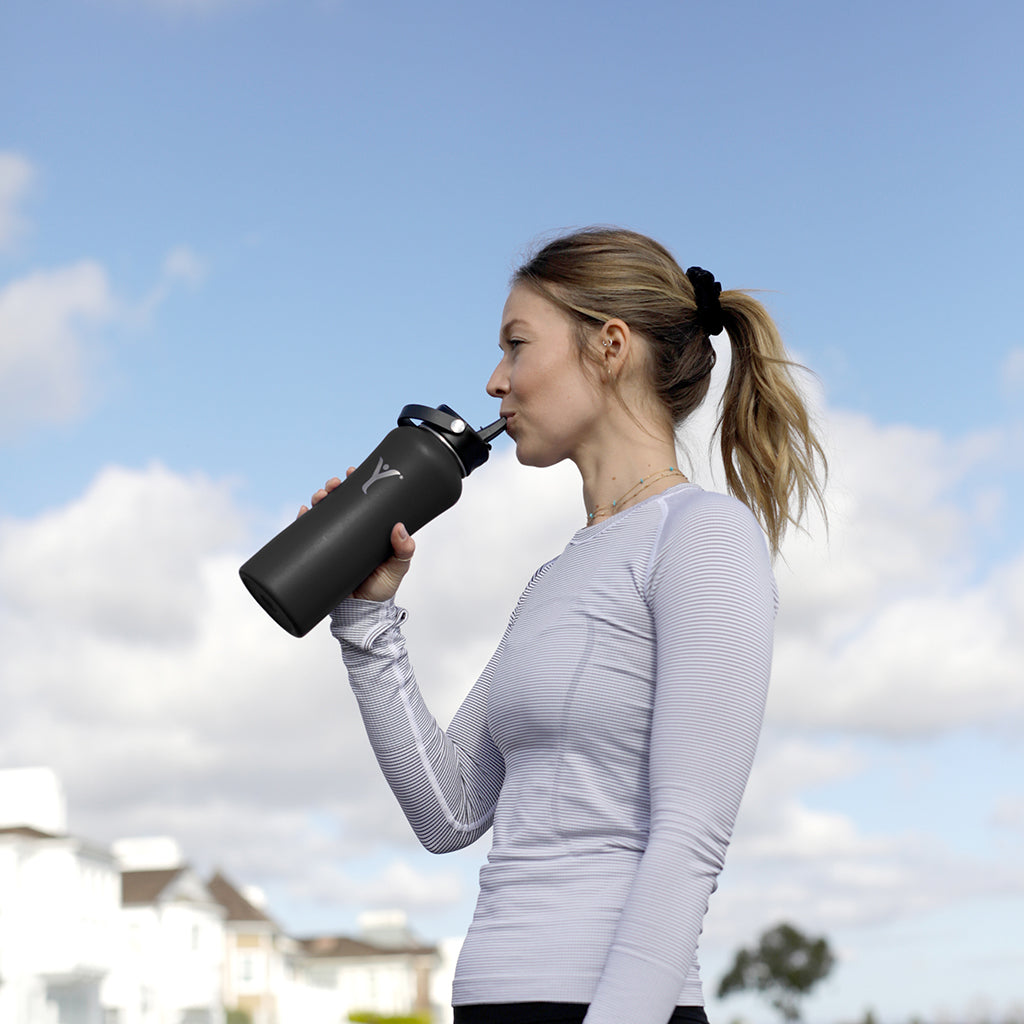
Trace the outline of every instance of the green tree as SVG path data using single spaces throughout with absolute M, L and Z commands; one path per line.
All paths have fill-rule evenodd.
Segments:
M 738 950 L 731 968 L 721 980 L 718 990 L 719 999 L 743 990 L 755 990 L 768 995 L 771 1004 L 787 1023 L 800 1020 L 799 1000 L 833 969 L 835 959 L 825 938 L 813 938 L 805 935 L 791 925 L 782 923 L 762 933 L 755 948 Z

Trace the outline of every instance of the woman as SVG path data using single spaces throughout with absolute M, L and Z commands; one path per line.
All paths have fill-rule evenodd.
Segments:
M 399 628 L 406 615 L 392 600 L 416 547 L 400 523 L 391 534 L 395 553 L 331 617 L 375 754 L 419 839 L 435 853 L 458 849 L 495 829 L 475 915 L 461 954 L 452 992 L 457 1024 L 586 1020 L 588 1024 L 663 1024 L 667 1021 L 705 1021 L 696 946 L 755 752 L 768 684 L 776 597 L 768 548 L 775 553 L 787 523 L 799 521 L 808 499 L 822 499 L 814 471 L 821 455 L 775 328 L 762 306 L 742 292 L 722 290 L 711 274 L 696 267 L 684 273 L 663 246 L 631 231 L 591 229 L 556 239 L 516 272 L 501 323 L 500 361 L 486 388 L 500 403 L 520 462 L 539 467 L 571 459 L 581 473 L 585 519 L 561 555 L 538 570 L 522 595 L 497 650 L 446 731 L 437 726 L 418 692 Z M 731 498 L 689 484 L 676 466 L 675 429 L 705 398 L 715 357 L 709 338 L 725 328 L 732 344 L 732 362 L 722 406 L 721 445 Z M 312 497 L 315 503 L 339 482 L 335 479 Z

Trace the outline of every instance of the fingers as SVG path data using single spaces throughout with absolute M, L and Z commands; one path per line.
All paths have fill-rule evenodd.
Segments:
M 332 477 L 325 483 L 324 487 L 315 492 L 312 496 L 311 501 L 312 505 L 316 505 L 320 501 L 327 497 L 328 494 L 337 488 L 341 484 L 341 480 L 337 477 Z
M 314 493 L 311 498 L 311 505 L 301 505 L 296 517 L 297 519 L 310 510 L 310 506 L 318 504 L 321 501 L 341 484 L 341 480 L 337 477 L 333 477 L 326 481 L 325 485 Z M 347 477 L 355 470 L 351 467 L 346 472 Z

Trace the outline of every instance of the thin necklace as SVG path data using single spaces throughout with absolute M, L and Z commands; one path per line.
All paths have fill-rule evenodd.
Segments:
M 648 477 L 642 479 L 623 495 L 606 505 L 596 507 L 587 514 L 587 526 L 591 525 L 596 517 L 604 514 L 613 515 L 627 502 L 635 498 L 657 482 L 673 474 L 677 474 L 686 477 L 676 468 L 670 466 Z

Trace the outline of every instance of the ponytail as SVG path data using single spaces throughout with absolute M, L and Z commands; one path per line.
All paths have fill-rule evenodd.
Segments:
M 718 425 L 721 451 L 728 489 L 757 515 L 768 537 L 773 553 L 777 553 L 788 524 L 798 524 L 811 501 L 825 512 L 822 487 L 828 464 L 823 448 L 816 437 L 775 323 L 762 304 L 742 291 L 724 291 L 721 296 L 723 323 L 732 345 L 732 361 L 725 388 Z M 818 478 L 819 462 L 822 470 L 822 483 Z

